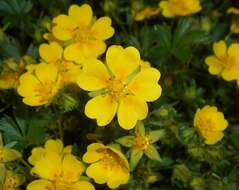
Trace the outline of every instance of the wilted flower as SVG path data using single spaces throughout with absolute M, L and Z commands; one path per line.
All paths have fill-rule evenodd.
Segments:
M 78 81 L 78 85 L 83 89 L 89 91 L 98 91 L 98 95 L 89 101 L 87 103 L 85 107 L 85 113 L 89 118 L 96 119 L 99 126 L 104 126 L 110 123 L 116 114 L 117 113 L 119 125 L 123 128 L 128 130 L 133 128 L 136 124 L 138 120 L 142 120 L 148 115 L 148 107 L 146 102 L 152 102 L 159 98 L 161 94 L 161 88 L 158 82 L 160 77 L 160 73 L 157 69 L 151 68 L 140 70 L 140 55 L 137 49 L 133 47 L 124 48 L 120 46 L 113 45 L 107 50 L 106 57 L 106 61 L 107 65 L 104 65 L 100 60 L 90 60 L 84 63 L 83 68 L 83 75 Z
M 218 41 L 220 42 L 216 42 L 213 44 L 213 48 L 215 55 L 208 56 L 205 60 L 206 63 L 209 67 L 209 71 L 211 74 L 220 76 L 227 81 L 230 81 L 239 79 L 239 58 L 238 54 L 239 50 L 239 44 L 237 43 L 233 43 L 229 46 L 228 50 L 225 41 Z
M 118 187 L 119 185 L 128 183 L 129 177 L 129 167 L 128 162 L 124 155 L 118 150 L 117 149 L 110 146 L 106 146 L 102 144 L 98 143 L 92 143 L 94 144 L 90 144 L 87 148 L 87 152 L 84 154 L 83 159 L 84 162 L 91 164 L 86 170 L 86 174 L 90 177 L 93 178 L 96 183 L 102 184 L 107 183 L 108 186 L 113 189 Z
M 3 180 L 2 184 L 0 184 L 0 189 L 5 190 L 14 190 L 18 187 L 24 183 L 25 179 L 23 175 L 14 173 L 14 172 L 10 170 L 6 170 L 4 173 Z M 2 169 L 1 167 L 0 169 Z
M 215 144 L 222 139 L 224 135 L 222 131 L 226 129 L 228 125 L 227 119 L 226 121 L 223 114 L 223 113 L 218 111 L 216 107 L 206 105 L 208 106 L 204 106 L 202 109 L 198 109 L 195 115 L 194 120 L 194 126 L 198 132 L 202 137 L 205 141 L 206 144 L 211 145 Z
M 135 130 L 135 135 L 133 136 L 125 136 L 118 139 L 115 141 L 122 145 L 131 148 L 131 152 L 130 165 L 132 171 L 137 165 L 144 153 L 148 158 L 149 158 L 153 160 L 160 160 L 160 156 L 156 148 L 153 144 L 163 137 L 165 133 L 163 129 L 159 130 L 150 131 L 146 134 L 144 126 L 142 122 L 139 122 L 136 127 Z
M 177 16 L 185 16 L 199 12 L 202 8 L 199 0 L 164 0 L 159 2 L 159 5 L 162 10 L 163 17 L 164 16 L 170 18 Z

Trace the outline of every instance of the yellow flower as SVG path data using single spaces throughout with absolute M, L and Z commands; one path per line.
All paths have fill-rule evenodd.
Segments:
M 38 106 L 46 104 L 49 104 L 57 93 L 60 87 L 61 82 L 61 78 L 59 74 L 58 75 L 58 71 L 57 67 L 52 64 L 41 63 L 36 66 L 34 71 L 29 71 L 20 76 L 20 80 L 19 78 L 20 83 L 17 90 L 20 95 L 23 96 L 23 102 L 28 105 L 33 106 Z
M 52 33 L 56 39 L 66 42 L 68 44 L 64 52 L 64 57 L 68 60 L 73 60 L 80 63 L 86 59 L 91 58 L 95 58 L 102 54 L 106 50 L 106 45 L 103 41 L 113 36 L 115 30 L 111 26 L 111 19 L 108 17 L 102 17 L 95 21 L 93 19 L 93 15 L 91 7 L 87 4 L 81 5 L 83 6 L 73 5 L 68 9 L 68 15 L 60 15 L 54 18 L 53 21 Z
M 16 150 L 13 149 L 3 145 L 3 142 L 1 132 L 0 135 L 0 165 L 1 163 L 10 162 L 20 158 L 21 157 L 21 153 Z
M 239 15 L 239 9 L 235 7 L 230 7 L 227 9 L 227 13 L 230 14 L 234 14 Z
M 48 44 L 41 44 L 39 48 L 39 53 L 41 57 L 46 63 L 53 64 L 58 68 L 59 73 L 62 77 L 62 85 L 66 85 L 70 83 L 74 83 L 79 76 L 81 72 L 81 67 L 83 67 L 79 64 L 76 64 L 72 61 L 68 61 L 63 58 L 63 48 L 56 42 L 51 42 Z
M 150 68 L 151 66 L 150 62 L 146 61 L 145 61 L 141 59 L 140 64 L 141 70 Z
M 233 43 L 229 46 L 228 50 L 225 41 L 218 41 L 220 42 L 216 42 L 213 44 L 213 48 L 215 55 L 208 56 L 205 60 L 206 63 L 209 67 L 209 71 L 211 74 L 220 76 L 227 81 L 231 81 L 234 80 L 239 79 L 239 58 L 238 54 L 239 50 L 239 44 L 237 43 Z
M 25 180 L 24 176 L 20 174 L 16 174 L 13 172 L 9 170 L 5 170 L 7 171 L 5 172 L 3 181 L 2 188 L 1 187 L 1 183 L 0 185 L 0 189 L 3 190 L 14 190 L 18 187 L 23 184 Z
M 160 1 L 159 5 L 162 10 L 162 15 L 166 17 L 171 18 L 177 16 L 185 16 L 199 12 L 202 8 L 199 0 L 163 0 L 164 1 Z
M 93 178 L 96 183 L 101 184 L 107 183 L 108 186 L 113 189 L 118 187 L 118 186 L 122 184 L 126 184 L 128 182 L 130 174 L 129 173 L 129 165 L 127 160 L 123 154 L 118 150 L 110 146 L 106 146 L 100 143 L 92 143 L 87 147 L 87 151 L 84 155 L 83 157 L 83 161 L 87 163 L 88 163 L 92 164 L 87 168 L 86 173 L 89 177 Z
M 206 105 L 208 106 L 204 106 L 202 109 L 198 109 L 195 115 L 194 120 L 194 126 L 199 133 L 205 141 L 206 144 L 211 145 L 215 144 L 222 139 L 224 135 L 222 131 L 226 129 L 228 125 L 227 119 L 226 121 L 223 114 L 223 113 L 218 111 L 216 107 Z
M 141 21 L 147 18 L 149 18 L 158 14 L 159 14 L 159 13 L 161 9 L 159 8 L 150 7 L 146 7 L 146 8 L 138 12 L 136 12 L 134 17 L 136 21 Z
M 86 181 L 80 180 L 80 177 L 84 170 L 84 168 L 83 163 L 76 159 L 76 157 L 72 155 L 68 154 L 64 156 L 59 155 L 57 152 L 47 152 L 45 156 L 35 163 L 33 170 L 34 174 L 35 174 L 41 178 L 32 182 L 27 186 L 27 190 L 34 190 L 38 189 L 45 190 L 94 190 L 94 187 L 90 182 Z
M 47 140 L 44 146 L 44 148 L 42 147 L 37 147 L 32 150 L 31 155 L 28 159 L 29 163 L 32 163 L 30 164 L 34 165 L 40 160 L 48 153 L 54 152 L 59 154 L 60 155 L 64 156 L 66 154 L 71 154 L 71 150 L 72 148 L 73 147 L 69 146 L 64 147 L 63 142 L 61 140 L 57 139 L 57 140 L 56 140 L 51 139 Z
M 117 114 L 119 125 L 123 128 L 128 130 L 133 128 L 136 124 L 138 120 L 143 120 L 147 116 L 148 110 L 147 102 L 152 102 L 159 98 L 161 94 L 161 88 L 158 82 L 160 77 L 160 73 L 157 69 L 151 68 L 139 70 L 140 66 L 140 56 L 139 51 L 133 47 L 122 48 L 124 47 L 114 45 L 109 48 L 106 54 L 106 61 L 107 65 L 104 65 L 100 60 L 90 60 L 84 63 L 82 76 L 78 79 L 78 85 L 83 89 L 89 91 L 97 91 L 98 95 L 89 101 L 87 103 L 85 107 L 85 114 L 92 119 L 96 119 L 99 126 L 104 126 L 110 123 L 116 114 Z

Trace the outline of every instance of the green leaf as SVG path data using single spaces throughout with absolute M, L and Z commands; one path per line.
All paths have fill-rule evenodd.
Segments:
M 164 129 L 162 129 L 158 130 L 150 131 L 148 136 L 150 140 L 150 143 L 154 143 L 161 139 L 161 138 L 165 136 L 165 132 L 166 133 Z
M 138 121 L 138 122 L 135 128 L 135 133 L 139 133 L 144 136 L 145 134 L 145 130 L 144 123 L 142 121 Z
M 173 168 L 172 182 L 175 183 L 178 181 L 179 181 L 183 182 L 184 186 L 190 182 L 192 178 L 192 176 L 191 172 L 186 165 L 182 164 L 178 164 L 180 165 L 175 165 L 174 170 Z
M 157 39 L 159 44 L 161 48 L 164 48 L 169 50 L 171 46 L 171 42 L 172 38 L 171 34 L 171 30 L 170 26 L 166 25 L 159 25 L 158 27 L 157 25 L 155 32 L 156 30 L 156 34 L 155 38 Z
M 180 19 L 178 23 L 177 27 L 174 33 L 173 44 L 174 47 L 177 47 L 183 37 L 184 36 L 185 36 L 190 29 L 192 25 L 192 18 L 190 17 L 184 17 Z
M 116 142 L 122 145 L 123 146 L 128 147 L 132 147 L 134 139 L 134 136 L 126 136 L 122 137 L 116 140 Z
M 134 169 L 135 169 L 143 155 L 143 151 L 142 151 L 138 149 L 133 149 L 131 150 L 130 161 L 130 168 L 132 172 Z
M 147 149 L 145 151 L 145 155 L 146 153 L 147 157 L 153 160 L 161 161 L 160 155 L 157 150 L 155 146 L 153 145 L 149 145 Z

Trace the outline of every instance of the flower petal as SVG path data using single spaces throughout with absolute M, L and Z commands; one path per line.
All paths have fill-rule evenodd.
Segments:
M 216 144 L 218 142 L 223 138 L 224 134 L 221 132 L 215 132 L 205 131 L 201 131 L 202 135 L 205 139 L 205 144 L 212 145 Z
M 159 6 L 162 10 L 162 15 L 169 18 L 176 16 L 175 15 L 172 11 L 173 10 L 170 10 L 169 6 L 169 2 L 167 1 L 160 1 Z
M 37 78 L 44 84 L 44 82 L 55 82 L 57 78 L 58 70 L 56 66 L 52 64 L 40 63 L 36 68 L 35 73 Z
M 217 57 L 213 56 L 209 56 L 205 59 L 205 63 L 210 67 L 208 69 L 210 74 L 216 75 L 220 74 L 223 70 L 224 67 L 223 64 Z
M 35 165 L 37 161 L 39 161 L 45 154 L 45 149 L 41 147 L 36 147 L 38 148 L 34 148 L 31 153 L 31 155 L 28 159 L 28 162 L 33 165 Z
M 160 78 L 160 73 L 157 69 L 151 68 L 143 70 L 142 71 L 138 73 L 128 86 L 128 88 L 133 94 L 139 98 L 140 98 L 145 101 L 154 101 L 160 97 L 161 95 L 162 90 L 158 82 Z
M 64 55 L 65 59 L 72 61 L 74 61 L 78 63 L 82 63 L 85 59 L 83 52 L 83 46 L 79 43 L 73 43 L 66 47 L 64 51 Z
M 87 181 L 80 181 L 72 185 L 72 190 L 95 190 L 94 186 L 89 182 Z
M 136 48 L 132 47 L 128 47 L 124 49 L 122 46 L 121 46 L 114 45 L 109 47 L 106 54 L 106 58 L 107 64 L 112 73 L 119 79 L 122 79 L 128 76 L 140 66 L 140 55 L 139 51 Z
M 94 37 L 100 40 L 105 40 L 113 36 L 114 32 L 114 28 L 111 27 L 111 19 L 108 17 L 102 17 L 98 19 L 93 25 L 91 29 L 91 31 Z
M 225 42 L 226 41 L 222 41 L 222 40 L 218 42 L 215 42 L 213 45 L 213 49 L 215 53 L 215 54 L 218 58 L 225 57 L 226 55 L 227 46 Z
M 34 97 L 29 97 L 23 98 L 23 103 L 30 106 L 40 106 L 48 103 L 50 101 L 47 99 L 45 99 L 40 96 L 32 96 Z
M 118 113 L 117 113 L 119 125 L 123 128 L 127 130 L 134 128 L 138 120 L 140 120 L 144 119 L 147 115 L 148 111 L 148 107 L 146 102 L 134 96 L 126 96 L 126 97 L 121 99 L 119 106 Z
M 61 175 L 62 169 L 62 160 L 60 155 L 54 152 L 48 152 L 43 158 L 36 163 L 34 169 L 33 167 L 33 172 L 42 178 L 52 180 L 54 180 Z
M 100 95 L 100 96 L 95 97 L 88 101 L 85 107 L 85 113 L 87 116 L 88 117 L 92 119 L 96 119 L 98 126 L 104 126 L 110 123 L 114 117 L 116 112 L 117 106 L 117 104 L 115 100 L 114 100 L 109 96 L 108 95 L 104 96 Z
M 57 42 L 52 42 L 49 44 L 41 44 L 39 48 L 39 53 L 42 59 L 43 59 L 47 62 L 50 63 L 54 63 L 59 60 L 61 60 L 62 56 L 63 49 L 62 48 Z
M 85 4 L 81 6 L 75 5 L 71 5 L 68 12 L 70 18 L 76 23 L 77 23 L 78 26 L 83 27 L 89 25 L 92 19 L 93 14 L 92 11 L 91 7 L 87 4 Z
M 232 56 L 233 58 L 238 60 L 239 61 L 238 55 L 239 49 L 239 44 L 235 43 L 232 43 L 228 49 L 228 54 L 231 58 Z
M 63 142 L 61 140 L 57 139 L 57 140 L 50 139 L 45 143 L 45 147 L 44 145 L 46 152 L 55 152 L 60 154 L 61 152 L 62 154 L 63 148 Z
M 99 162 L 94 163 L 89 166 L 86 171 L 87 176 L 94 179 L 95 182 L 99 184 L 103 184 L 107 182 L 108 178 L 107 179 L 108 170 L 104 167 L 104 163 L 101 162 L 103 161 L 99 161 Z
M 78 28 L 77 27 L 76 23 L 74 23 L 74 22 L 69 16 L 65 15 L 59 15 L 53 19 L 53 24 L 56 26 L 53 26 L 52 31 L 53 35 L 59 40 L 63 40 L 63 41 L 72 39 L 74 35 L 74 29 Z
M 32 182 L 27 186 L 27 190 L 53 190 L 54 188 L 53 184 L 49 181 L 48 180 L 40 179 L 41 180 L 36 180 Z
M 21 75 L 20 80 L 19 78 L 20 83 L 17 89 L 18 92 L 21 96 L 26 97 L 32 97 L 36 95 L 35 88 L 39 86 L 40 84 L 39 80 L 37 80 L 37 78 L 32 75 L 32 74 L 28 72 Z
M 95 59 L 92 59 L 85 62 L 84 61 L 83 67 L 83 71 L 82 75 L 78 78 L 77 84 L 83 89 L 89 91 L 93 91 L 101 89 L 105 87 L 106 87 L 108 81 L 110 77 L 110 76 L 108 73 L 106 66 L 100 61 Z
M 68 181 L 69 182 L 74 182 L 78 181 L 85 168 L 84 169 L 84 165 L 78 160 L 77 160 L 75 156 L 71 155 L 66 155 L 63 160 L 63 176 L 64 180 Z

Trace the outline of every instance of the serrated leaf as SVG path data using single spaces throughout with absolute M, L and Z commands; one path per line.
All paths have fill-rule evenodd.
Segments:
M 157 26 L 155 30 L 156 34 L 155 38 L 157 39 L 159 44 L 161 48 L 170 49 L 171 45 L 172 36 L 171 35 L 171 28 L 167 25 L 161 25 Z
M 130 161 L 130 168 L 132 172 L 134 169 L 135 169 L 143 155 L 143 151 L 142 151 L 138 149 L 133 149 L 131 150 Z
M 149 145 L 147 149 L 144 151 L 148 158 L 151 158 L 149 159 L 160 161 L 161 160 L 160 155 L 157 150 L 155 146 L 153 145 Z

